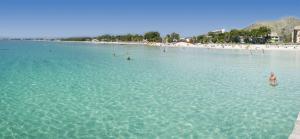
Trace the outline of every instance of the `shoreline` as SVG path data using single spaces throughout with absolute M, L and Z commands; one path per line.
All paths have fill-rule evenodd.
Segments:
M 162 47 L 179 48 L 191 48 L 218 49 L 240 50 L 273 50 L 292 51 L 298 51 L 300 50 L 300 46 L 299 44 L 289 45 L 285 45 L 265 44 L 199 44 L 181 43 L 183 42 L 175 43 L 153 43 L 125 42 L 88 42 L 86 43 L 101 44 L 108 44 L 127 45 L 142 45 L 158 47 Z
M 214 43 L 206 44 L 194 44 L 182 42 L 174 43 L 155 43 L 135 42 L 102 42 L 84 41 L 56 41 L 59 42 L 70 42 L 81 43 L 100 44 L 108 44 L 113 45 L 111 44 L 118 45 L 140 45 L 157 47 L 161 47 L 178 48 L 193 48 L 212 49 L 222 49 L 227 50 L 225 49 L 232 50 L 260 50 L 265 51 L 263 50 L 269 51 L 267 50 L 286 51 L 300 51 L 300 44 L 288 44 L 290 45 L 284 44 L 224 44 L 212 44 Z

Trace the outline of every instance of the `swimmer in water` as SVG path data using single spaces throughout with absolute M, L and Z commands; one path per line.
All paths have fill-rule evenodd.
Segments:
M 273 73 L 275 72 L 271 72 L 270 75 L 269 79 L 270 85 L 275 86 L 277 85 L 277 78 L 275 74 Z

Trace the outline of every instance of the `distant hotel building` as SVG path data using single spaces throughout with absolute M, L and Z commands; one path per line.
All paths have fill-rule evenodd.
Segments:
M 213 33 L 225 33 L 226 30 L 224 29 L 218 29 L 220 30 L 215 30 L 211 32 Z
M 90 41 L 95 42 L 99 42 L 99 40 L 97 39 L 93 39 Z
M 188 37 L 184 38 L 180 38 L 180 40 L 178 41 L 183 42 L 192 43 L 192 38 L 191 37 Z
M 293 31 L 292 34 L 292 42 L 295 43 L 300 43 L 300 26 L 296 26 Z
M 281 37 L 275 32 L 271 32 L 270 37 L 271 38 L 270 41 L 272 43 L 277 43 L 281 41 Z

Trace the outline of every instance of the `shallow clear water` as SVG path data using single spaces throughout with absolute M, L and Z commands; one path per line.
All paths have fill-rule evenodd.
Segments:
M 288 52 L 268 51 L 264 54 L 253 51 L 253 55 L 243 50 L 221 50 L 186 48 L 168 48 L 166 53 L 162 53 L 162 48 L 138 46 L 126 46 L 100 45 L 79 43 L 31 42 L 29 41 L 0 41 L 0 138 L 34 138 L 38 139 L 47 138 L 138 138 L 209 138 L 216 139 L 253 138 L 262 139 L 269 138 L 286 139 L 292 131 L 297 115 L 300 110 L 300 52 Z M 277 74 L 280 84 L 276 87 L 269 86 L 267 80 L 270 70 Z M 125 60 L 129 55 L 133 59 L 130 61 Z M 116 56 L 113 55 L 114 48 Z

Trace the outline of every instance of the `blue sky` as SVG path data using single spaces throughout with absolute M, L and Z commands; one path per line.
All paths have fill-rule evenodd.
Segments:
M 185 36 L 190 36 L 202 34 L 208 31 L 220 28 L 225 28 L 228 30 L 234 28 L 242 28 L 251 24 L 257 21 L 273 20 L 288 16 L 300 17 L 299 4 L 300 6 L 300 0 L 208 0 L 0 0 L 0 37 L 60 37 L 83 36 L 96 36 L 102 34 L 112 34 L 143 33 L 149 31 L 160 31 L 163 35 L 167 33 L 177 32 Z

